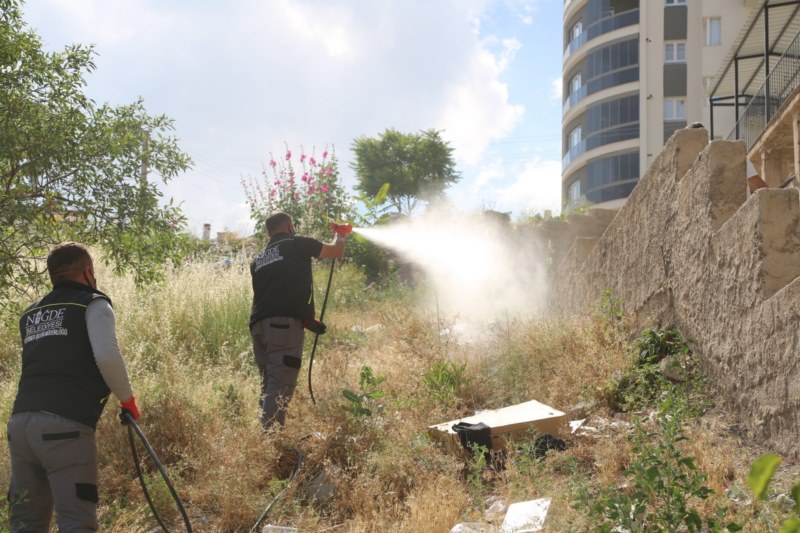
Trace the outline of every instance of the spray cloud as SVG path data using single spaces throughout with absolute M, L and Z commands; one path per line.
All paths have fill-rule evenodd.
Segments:
M 353 230 L 366 238 L 397 253 L 402 258 L 423 271 L 425 282 L 433 289 L 430 304 L 438 306 L 440 311 L 464 321 L 481 323 L 512 317 L 532 316 L 544 310 L 547 274 L 546 249 L 533 237 L 505 222 L 485 214 L 468 215 L 439 210 L 381 226 Z

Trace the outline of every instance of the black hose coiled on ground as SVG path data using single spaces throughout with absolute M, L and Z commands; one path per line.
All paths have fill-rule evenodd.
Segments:
M 303 455 L 297 447 L 293 447 L 293 451 L 295 452 L 297 460 L 297 464 L 287 484 L 270 502 L 251 529 L 249 533 L 254 533 L 266 517 L 272 508 L 285 493 L 293 482 L 298 474 L 303 462 Z
M 170 492 L 182 516 L 187 529 L 187 533 L 192 533 L 192 528 L 189 519 L 181 501 L 169 478 L 167 473 L 141 429 L 128 411 L 123 410 L 120 416 L 123 422 L 128 427 L 128 436 L 137 475 L 142 489 L 149 506 L 154 516 L 163 530 L 168 533 L 169 531 L 156 509 L 145 483 L 143 474 L 133 435 L 134 431 L 135 432 L 158 469 Z

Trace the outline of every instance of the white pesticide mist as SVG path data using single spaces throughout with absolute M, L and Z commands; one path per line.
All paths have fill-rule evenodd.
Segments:
M 546 250 L 526 232 L 514 228 L 511 224 L 483 215 L 466 215 L 449 212 L 432 212 L 383 226 L 354 229 L 357 233 L 379 245 L 391 249 L 403 259 L 422 270 L 424 282 L 433 289 L 429 304 L 435 305 L 438 311 L 461 322 L 480 323 L 528 317 L 541 313 L 545 305 L 547 273 Z

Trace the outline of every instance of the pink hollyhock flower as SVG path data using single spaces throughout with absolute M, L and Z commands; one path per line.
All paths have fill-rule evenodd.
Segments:
M 305 161 L 306 157 L 307 157 L 306 154 L 301 154 L 300 159 L 301 162 Z
M 312 184 L 309 189 L 309 192 L 314 192 L 316 189 L 316 184 Z
M 329 187 L 327 185 L 323 185 L 321 188 L 322 192 L 327 192 L 329 191 Z
M 330 175 L 334 172 L 333 171 L 332 167 L 326 167 L 325 169 L 325 173 L 326 175 Z
M 306 182 L 309 180 L 308 175 L 305 173 L 304 173 L 301 178 L 301 181 Z
M 274 168 L 277 164 L 275 160 L 270 160 L 270 166 Z
M 292 155 L 291 152 L 292 151 L 287 151 L 285 156 L 286 160 L 290 160 Z
M 309 160 L 310 164 L 313 166 L 317 165 L 316 164 L 316 161 L 314 157 L 311 157 Z
M 276 190 L 274 189 L 270 189 L 270 195 L 271 197 L 275 196 L 276 192 Z
M 324 160 L 327 157 L 328 153 L 327 151 L 323 151 L 322 156 Z

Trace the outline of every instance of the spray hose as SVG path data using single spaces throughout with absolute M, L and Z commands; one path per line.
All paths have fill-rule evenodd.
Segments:
M 296 456 L 297 464 L 285 487 L 279 492 L 267 506 L 257 521 L 250 530 L 249 533 L 255 533 L 259 525 L 261 524 L 277 501 L 282 498 L 297 476 L 303 462 L 303 455 L 297 447 L 293 447 Z
M 168 533 L 169 531 L 156 509 L 145 483 L 143 474 L 133 435 L 134 431 L 135 432 L 149 455 L 158 469 L 170 492 L 183 518 L 186 528 L 187 533 L 193 533 L 189 519 L 181 501 L 171 482 L 167 473 L 141 429 L 136 422 L 130 412 L 123 410 L 121 416 L 128 429 L 128 436 L 137 475 L 142 489 L 149 506 L 154 516 L 163 530 Z
M 308 374 L 308 387 L 312 404 L 316 404 L 313 392 L 312 381 L 312 370 L 314 358 L 319 336 L 319 333 L 316 333 L 309 361 Z M 324 317 L 325 312 L 332 280 L 335 262 L 335 259 L 332 259 L 326 290 L 319 320 L 322 322 Z
M 133 434 L 135 432 L 158 469 L 170 492 L 181 514 L 185 524 L 187 533 L 193 532 L 188 516 L 178 495 L 171 482 L 167 473 L 141 429 L 128 411 L 123 410 L 121 416 L 128 428 L 128 436 L 137 475 L 142 489 L 149 506 L 154 516 L 163 530 L 168 533 L 169 530 L 156 509 L 151 496 L 146 486 Z M 249 532 L 254 533 L 277 502 L 282 498 L 297 476 L 303 463 L 303 456 L 298 447 L 293 447 L 296 456 L 297 464 L 286 485 L 269 503 Z M 311 435 L 307 435 L 300 440 L 303 440 Z
M 308 384 L 309 392 L 312 404 L 316 404 L 313 392 L 312 381 L 312 372 L 313 362 L 318 341 L 319 333 L 316 332 L 309 361 L 308 374 Z M 331 285 L 335 263 L 335 258 L 331 260 L 331 266 L 324 298 L 319 321 L 323 321 Z M 332 230 L 343 238 L 348 234 L 352 232 L 353 228 L 352 224 L 341 224 L 331 223 L 330 226 Z

